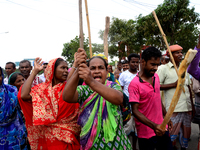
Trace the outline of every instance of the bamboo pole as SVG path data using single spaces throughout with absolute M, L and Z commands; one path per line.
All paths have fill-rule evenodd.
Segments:
M 83 29 L 82 13 L 82 0 L 79 0 L 79 31 L 80 29 L 79 40 L 80 48 L 84 48 L 84 43 L 83 45 L 84 42 Z
M 104 39 L 103 37 L 104 41 L 104 54 L 107 58 L 108 60 L 108 36 L 110 24 L 110 17 L 107 16 L 105 20 L 106 20 L 106 22 L 104 34 Z
M 197 50 L 192 50 L 191 48 L 186 54 L 185 58 L 184 59 L 181 63 L 179 68 L 178 77 L 178 81 L 176 90 L 173 97 L 169 108 L 161 125 L 161 129 L 165 129 L 167 124 L 169 121 L 174 111 L 179 99 L 184 86 L 185 79 L 187 68 L 191 62 L 194 58 L 197 52 Z
M 178 77 L 178 70 L 175 62 L 172 54 L 167 41 L 165 33 L 164 33 L 159 21 L 155 12 L 154 10 L 152 13 L 156 21 L 158 26 L 163 38 L 169 52 L 171 60 L 173 64 L 176 71 Z M 185 94 L 185 90 L 183 87 L 183 91 Z
M 87 20 L 88 31 L 89 41 L 90 58 L 92 58 L 93 53 L 92 52 L 91 38 L 90 28 L 89 15 L 88 11 L 87 0 L 85 0 L 86 16 Z

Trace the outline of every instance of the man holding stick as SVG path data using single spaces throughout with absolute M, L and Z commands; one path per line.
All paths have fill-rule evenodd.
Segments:
M 173 114 L 171 118 L 171 120 L 173 123 L 173 129 L 170 133 L 171 137 L 171 141 L 173 142 L 174 149 L 178 149 L 175 147 L 176 143 L 176 138 L 180 132 L 179 139 L 181 147 L 181 150 L 185 150 L 188 146 L 188 139 L 190 138 L 191 130 L 191 124 L 192 110 L 190 96 L 190 80 L 189 75 L 187 72 L 186 75 L 184 86 L 185 92 L 182 92 L 182 93 L 179 100 L 177 105 L 176 106 Z M 157 72 L 159 76 L 160 80 L 160 89 L 164 91 L 164 95 L 166 104 L 166 108 L 167 112 L 170 106 L 171 102 L 171 101 L 176 89 L 178 77 L 173 64 L 172 63 L 171 59 L 170 57 L 170 62 L 164 65 L 160 66 Z M 178 45 L 173 45 L 169 47 L 171 51 L 177 68 L 179 67 L 180 63 L 182 60 L 182 47 Z M 167 55 L 169 56 L 168 49 L 167 51 Z
M 131 82 L 128 89 L 129 93 L 129 101 L 132 106 L 132 111 L 136 119 L 135 120 L 138 137 L 139 149 L 142 150 L 154 150 L 156 147 L 156 150 L 171 150 L 172 146 L 168 131 L 160 129 L 160 125 L 163 120 L 163 115 L 165 115 L 165 110 L 162 106 L 160 95 L 160 84 L 158 75 L 155 73 L 157 69 L 160 64 L 161 52 L 154 47 L 149 47 L 142 52 L 141 70 Z M 169 129 L 173 128 L 171 122 L 169 125 Z

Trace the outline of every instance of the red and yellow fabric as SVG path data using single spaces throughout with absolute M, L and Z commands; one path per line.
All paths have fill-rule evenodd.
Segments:
M 52 87 L 52 81 L 54 74 L 54 69 L 55 63 L 57 59 L 52 59 L 49 63 L 46 69 L 46 80 L 45 82 L 35 86 L 32 88 L 30 93 L 32 97 L 32 101 L 23 101 L 21 98 L 21 88 L 18 95 L 18 96 L 21 107 L 25 117 L 26 125 L 28 133 L 28 137 L 32 150 L 37 150 L 41 149 L 46 150 L 53 150 L 57 149 L 62 150 L 78 150 L 80 147 L 79 141 L 80 127 L 77 123 L 78 116 L 79 104 L 77 103 L 69 103 L 65 102 L 62 98 L 62 92 L 65 86 L 66 82 L 60 83 Z

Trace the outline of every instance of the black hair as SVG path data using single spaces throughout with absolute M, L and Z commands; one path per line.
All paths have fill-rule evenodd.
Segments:
M 132 57 L 139 58 L 140 60 L 140 56 L 138 54 L 132 53 L 128 56 L 128 61 L 129 63 Z
M 95 58 L 99 58 L 99 59 L 103 60 L 106 70 L 107 70 L 108 63 L 107 65 L 107 63 L 102 57 L 98 56 L 93 56 L 95 57 L 90 58 L 87 64 L 88 68 L 89 67 L 90 61 Z
M 145 49 L 142 54 L 142 60 L 143 58 L 146 62 L 152 58 L 152 57 L 156 59 L 159 58 L 161 58 L 162 54 L 161 54 L 160 50 L 156 49 L 158 48 L 153 47 L 149 47 Z
M 120 61 L 118 61 L 117 65 L 122 64 L 122 62 Z
M 166 60 L 170 58 L 167 56 L 162 55 L 161 57 L 161 61 L 166 59 Z
M 61 58 L 58 58 L 55 63 L 54 70 L 55 71 L 59 64 L 63 61 L 65 60 Z
M 29 66 L 31 67 L 32 66 L 30 61 L 28 60 L 22 60 L 21 62 L 20 60 L 19 66 L 20 68 L 20 64 L 28 62 Z
M 128 62 L 129 61 L 125 60 L 121 63 L 124 64 L 128 64 Z
M 161 61 L 164 60 L 165 60 L 165 56 L 161 56 Z
M 16 73 L 11 74 L 9 81 L 11 81 L 9 83 L 10 85 L 14 85 L 14 83 L 16 80 L 18 75 L 20 75 L 24 77 L 25 78 L 23 74 L 21 73 L 16 72 Z
M 13 65 L 13 69 L 17 68 L 16 67 L 15 63 L 11 62 L 7 62 L 6 65 L 8 64 L 12 64 Z

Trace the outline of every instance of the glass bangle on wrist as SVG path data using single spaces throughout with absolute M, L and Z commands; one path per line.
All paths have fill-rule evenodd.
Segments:
M 73 66 L 71 67 L 74 68 L 76 71 L 77 68 Z

